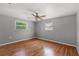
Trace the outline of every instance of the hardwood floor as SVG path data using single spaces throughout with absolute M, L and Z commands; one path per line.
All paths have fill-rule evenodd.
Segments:
M 71 46 L 64 45 L 53 42 L 46 41 L 39 39 L 35 38 L 33 39 L 24 41 L 16 43 L 6 45 L 2 46 L 0 46 L 0 56 L 78 56 L 78 54 L 76 48 Z

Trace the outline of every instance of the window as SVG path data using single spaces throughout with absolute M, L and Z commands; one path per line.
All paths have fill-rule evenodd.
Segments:
M 27 23 L 26 21 L 22 20 L 16 20 L 16 29 L 26 29 Z
M 53 30 L 53 23 L 51 22 L 47 23 L 45 23 L 45 30 L 49 31 L 52 30 Z

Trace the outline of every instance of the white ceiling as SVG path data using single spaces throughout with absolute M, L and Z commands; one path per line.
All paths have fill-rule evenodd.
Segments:
M 10 4 L 4 3 L 0 3 L 0 14 L 6 15 L 18 18 L 26 20 L 36 21 L 35 20 L 34 18 L 28 18 L 30 17 L 34 17 L 30 14 L 34 13 L 29 10 L 33 9 L 31 10 L 35 10 L 41 15 L 45 15 L 47 16 L 43 19 L 53 18 L 67 15 L 74 14 L 79 10 L 78 6 L 79 8 L 79 4 L 77 3 L 16 3 Z

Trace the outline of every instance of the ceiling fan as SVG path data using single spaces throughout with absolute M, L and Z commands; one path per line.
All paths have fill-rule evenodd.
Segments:
M 40 16 L 38 12 L 37 13 L 37 9 L 36 11 L 30 10 L 30 11 L 34 13 L 30 14 L 33 16 L 36 21 L 38 21 L 38 19 L 41 20 L 45 20 L 42 18 L 46 17 L 46 15 L 42 15 Z M 32 18 L 31 16 L 30 18 Z

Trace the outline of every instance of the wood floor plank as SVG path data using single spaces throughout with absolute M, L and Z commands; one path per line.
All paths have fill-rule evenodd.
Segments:
M 0 56 L 79 56 L 75 47 L 65 45 L 53 42 L 51 42 L 43 40 L 36 38 L 34 38 L 30 40 L 27 40 L 15 43 L 2 46 L 0 46 Z

